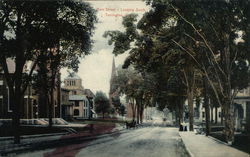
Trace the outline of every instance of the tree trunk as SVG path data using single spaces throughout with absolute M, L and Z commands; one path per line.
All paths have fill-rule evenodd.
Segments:
M 180 123 L 179 118 L 179 104 L 175 104 L 175 125 L 176 127 L 181 125 L 180 124 L 179 121 Z
M 134 122 L 136 115 L 136 111 L 135 107 L 132 107 L 132 119 Z M 135 105 L 133 104 L 132 104 L 133 106 Z
M 218 107 L 215 107 L 215 124 L 217 124 L 218 120 Z
M 15 77 L 15 81 L 12 83 L 14 83 L 12 87 L 14 89 L 11 91 L 15 91 L 12 98 L 14 98 L 13 102 L 13 124 L 15 129 L 14 134 L 14 143 L 19 144 L 20 142 L 20 103 L 23 102 L 22 99 L 23 98 L 22 91 L 23 69 L 25 62 L 24 52 L 25 50 L 25 46 L 22 39 L 23 35 L 20 30 L 21 28 L 21 12 L 18 10 L 20 9 L 18 6 L 17 11 L 17 18 L 16 35 L 17 47 L 21 49 L 16 51 L 19 51 L 15 58 L 16 60 L 16 67 L 14 75 Z
M 14 132 L 13 130 L 14 136 L 14 142 L 15 144 L 19 144 L 20 142 L 20 107 L 21 103 L 20 105 L 21 100 L 20 91 L 17 92 L 17 89 L 14 90 L 18 93 L 16 93 L 11 96 L 13 98 L 14 96 L 14 100 L 10 99 L 10 102 L 13 107 L 13 126 Z
M 140 122 L 140 106 L 138 102 L 137 105 L 137 111 L 136 115 L 137 119 L 137 124 L 141 123 Z
M 213 110 L 213 106 L 211 106 L 210 110 L 211 108 L 211 123 L 214 123 L 213 115 L 214 117 Z
M 220 116 L 221 120 L 221 125 L 224 125 L 223 119 L 224 115 L 224 110 L 222 106 L 221 108 L 221 118 Z
M 141 102 L 140 115 L 140 123 L 143 123 L 143 119 L 144 107 L 142 103 Z
M 52 117 L 53 111 L 54 97 L 53 90 L 54 92 L 53 87 L 51 87 L 50 92 L 50 96 L 49 111 L 49 127 L 51 128 L 53 124 Z
M 195 74 L 194 67 L 190 65 L 186 67 L 183 72 L 184 72 L 184 76 L 186 81 L 188 102 L 189 114 L 189 130 L 192 131 L 193 131 L 194 114 L 193 99 L 194 98 L 193 95 L 195 80 Z
M 230 144 L 232 144 L 234 141 L 234 132 L 235 130 L 234 125 L 235 121 L 234 116 L 234 110 L 232 106 L 233 105 L 228 105 L 230 104 L 230 100 L 225 100 L 224 113 L 225 111 L 225 135 L 226 141 Z
M 226 33 L 228 34 L 225 34 L 225 45 L 223 57 L 224 57 L 224 70 L 226 75 L 224 87 L 225 95 L 223 102 L 224 109 L 225 115 L 225 130 L 226 142 L 227 140 L 228 144 L 232 144 L 234 141 L 234 130 L 235 132 L 234 123 L 235 123 L 234 116 L 234 111 L 232 99 L 233 99 L 232 97 L 231 78 L 231 64 L 230 60 L 231 55 L 230 50 L 230 33 Z M 231 28 L 231 25 L 229 25 L 229 28 Z
M 193 111 L 194 113 L 193 102 L 193 91 L 192 90 L 187 93 L 188 97 L 188 101 L 189 113 L 189 130 L 192 131 L 193 131 L 193 124 L 194 120 L 193 119 L 193 113 L 194 115 Z
M 205 113 L 206 129 L 206 135 L 207 137 L 210 133 L 211 128 L 210 125 L 210 114 L 209 110 L 210 111 L 209 107 L 208 98 L 208 87 L 206 78 L 204 76 L 203 80 L 204 90 L 204 99 Z
M 136 110 L 135 112 L 135 106 L 133 98 L 132 101 L 130 105 L 131 105 L 132 115 L 132 119 L 134 122 L 135 118 L 135 114 Z
M 181 130 L 181 124 L 183 121 L 183 105 L 181 100 L 176 100 L 178 104 L 179 108 L 179 114 L 178 112 L 179 118 L 179 130 Z M 176 98 L 181 99 L 179 97 Z
M 32 111 L 31 102 L 31 97 L 30 99 L 31 94 L 31 86 L 29 83 L 28 88 L 28 97 L 27 110 L 26 109 L 27 113 L 27 119 L 32 118 L 33 118 L 32 113 L 33 112 L 29 110 L 29 107 Z M 30 116 L 29 117 L 29 115 L 30 115 Z

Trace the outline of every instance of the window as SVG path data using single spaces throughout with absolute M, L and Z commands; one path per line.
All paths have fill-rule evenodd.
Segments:
M 87 117 L 87 109 L 84 109 L 84 117 Z
M 219 112 L 219 119 L 221 116 L 221 112 Z
M 75 116 L 79 116 L 79 110 L 78 109 L 74 109 L 74 114 Z
M 202 117 L 205 118 L 205 112 L 202 112 Z
M 79 101 L 75 101 L 75 106 L 79 106 Z
M 77 91 L 73 91 L 73 95 L 76 95 L 77 93 Z

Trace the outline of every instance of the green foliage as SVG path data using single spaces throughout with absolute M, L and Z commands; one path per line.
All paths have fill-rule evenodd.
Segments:
M 123 117 L 126 111 L 126 109 L 124 105 L 121 105 L 119 109 L 119 112 Z
M 95 109 L 95 110 L 97 113 L 101 113 L 106 114 L 104 113 L 109 113 L 109 112 L 111 108 L 109 103 L 109 99 L 107 98 L 106 94 L 101 91 L 97 91 L 94 99 Z
M 238 90 L 248 87 L 249 81 L 249 41 L 249 12 L 245 11 L 249 9 L 250 1 L 211 1 L 213 2 L 182 0 L 184 1 L 175 1 L 169 0 L 165 1 L 153 0 L 147 2 L 152 8 L 149 12 L 144 15 L 142 20 L 139 23 L 138 28 L 142 29 L 142 33 L 150 33 L 157 40 L 166 43 L 167 47 L 165 46 L 156 47 L 156 52 L 162 56 L 171 66 L 175 65 L 181 67 L 188 71 L 186 82 L 191 82 L 192 72 L 190 67 L 185 68 L 191 61 L 201 72 L 207 79 L 217 101 L 225 110 L 226 128 L 225 132 L 228 141 L 233 140 L 233 127 L 234 125 L 231 116 L 233 116 L 232 109 L 233 100 Z M 239 32 L 242 32 L 242 41 L 236 42 Z M 155 55 L 159 59 L 159 55 Z M 151 17 L 158 17 L 154 19 Z
M 37 65 L 42 63 L 52 71 L 50 81 L 47 85 L 53 87 L 55 75 L 61 67 L 67 67 L 77 71 L 78 68 L 79 58 L 90 52 L 91 45 L 92 43 L 91 38 L 96 20 L 95 12 L 89 4 L 85 2 L 80 2 L 72 0 L 64 1 L 30 1 L 8 0 L 1 0 L 0 5 L 0 64 L 4 71 L 5 78 L 9 87 L 11 97 L 13 97 L 14 109 L 14 119 L 16 126 L 18 126 L 20 115 L 20 101 L 22 101 L 24 93 L 29 83 L 30 83 L 32 74 Z M 16 64 L 15 74 L 11 75 L 9 74 L 6 61 L 7 58 L 13 58 Z M 24 74 L 23 70 L 28 60 L 33 62 L 31 69 L 28 74 Z M 39 77 L 45 78 L 46 69 Z M 44 79 L 45 82 L 48 81 Z
M 111 98 L 112 100 L 112 104 L 117 111 L 119 111 L 121 104 L 119 95 L 117 96 L 115 96 Z

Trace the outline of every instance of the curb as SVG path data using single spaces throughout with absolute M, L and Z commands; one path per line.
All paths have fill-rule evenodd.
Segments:
M 64 133 L 60 133 L 48 134 L 44 134 L 30 135 L 21 136 L 20 139 L 27 139 L 31 138 L 46 137 L 52 136 L 65 135 L 69 133 L 67 132 L 62 132 Z M 13 140 L 13 136 L 10 136 L 6 137 L 0 137 L 0 141 L 11 140 Z
M 0 156 L 3 155 L 3 156 L 7 156 L 9 154 L 15 153 L 19 154 L 18 153 L 23 151 L 27 151 L 31 149 L 31 145 L 32 146 L 36 145 L 36 147 L 43 146 L 44 143 L 38 143 L 26 142 L 28 143 L 24 143 L 17 145 L 12 145 L 12 147 L 9 147 L 9 150 L 7 149 L 0 150 Z M 93 140 L 95 139 L 107 137 L 113 134 L 120 133 L 126 133 L 126 130 L 117 130 L 117 131 L 105 133 L 103 134 L 99 134 L 92 136 L 86 136 L 81 137 L 80 141 L 84 141 Z M 67 138 L 65 139 L 61 139 L 53 140 L 55 139 L 51 140 L 50 140 L 46 142 L 52 143 L 56 143 L 64 140 L 68 141 L 72 139 L 73 138 Z
M 196 157 L 194 155 L 189 148 L 188 148 L 183 140 L 181 134 L 180 136 L 180 132 L 178 132 L 184 145 L 186 150 L 190 156 L 191 157 Z
M 214 140 L 215 141 L 228 146 L 232 146 L 231 145 L 227 143 L 213 137 L 209 135 L 210 136 L 205 136 L 207 137 Z

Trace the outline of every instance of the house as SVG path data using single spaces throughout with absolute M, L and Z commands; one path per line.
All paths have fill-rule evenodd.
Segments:
M 88 119 L 92 117 L 93 103 L 94 94 L 88 89 L 84 89 L 84 87 L 82 85 L 82 80 L 79 76 L 74 73 L 70 73 L 64 80 L 64 85 L 62 88 L 64 93 L 65 93 L 67 89 L 69 97 L 67 105 L 63 105 L 63 111 L 62 109 L 63 116 L 65 116 L 80 119 Z
M 88 100 L 86 96 L 84 95 L 71 95 L 69 96 L 69 100 L 72 104 L 73 108 L 73 117 L 77 119 L 89 119 L 90 117 L 90 105 Z
M 90 118 L 98 117 L 97 116 L 97 114 L 94 110 L 95 106 L 94 101 L 95 96 L 93 92 L 89 89 L 84 89 L 84 96 L 85 94 L 89 102 L 90 106 L 90 110 L 91 110 L 90 114 Z
M 235 129 L 239 131 L 245 131 L 246 129 L 247 123 L 247 119 L 250 119 L 250 87 L 247 88 L 242 90 L 240 90 L 234 99 L 234 103 L 235 123 Z M 213 123 L 217 122 L 218 123 L 224 123 L 223 112 L 221 108 L 222 107 L 211 107 L 212 105 L 210 107 L 210 121 Z M 203 101 L 202 99 L 200 105 L 194 103 L 194 107 L 195 111 L 194 118 L 195 122 L 204 122 L 205 120 L 205 109 L 203 105 Z
M 73 113 L 73 102 L 72 104 L 69 100 L 69 93 L 70 91 L 66 89 L 62 88 L 61 89 L 61 116 L 63 119 L 67 119 L 68 120 L 74 118 L 72 117 Z
M 46 102 L 47 98 L 44 93 L 45 92 L 35 90 L 32 86 L 33 85 L 28 85 L 28 86 L 24 94 L 24 96 L 22 104 L 23 104 L 20 108 L 20 114 L 21 118 L 27 119 L 38 118 L 44 118 L 48 117 L 48 106 Z M 9 90 L 5 79 L 3 71 L 0 70 L 0 118 L 7 119 L 13 118 L 12 117 L 12 112 L 13 108 L 10 104 L 11 99 L 9 94 Z M 52 117 L 60 117 L 60 86 L 56 86 L 54 92 L 54 101 L 52 109 L 53 109 L 52 113 Z M 10 59 L 6 60 L 9 72 L 12 74 L 15 72 L 15 64 L 14 60 Z M 29 64 L 28 62 L 24 68 L 23 72 L 25 73 L 29 68 Z M 56 81 L 60 81 L 60 75 L 59 74 Z M 34 70 L 35 73 L 38 67 L 37 67 L 35 71 Z

